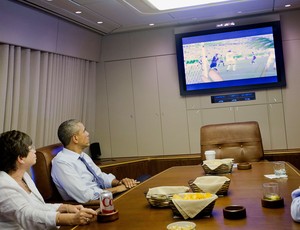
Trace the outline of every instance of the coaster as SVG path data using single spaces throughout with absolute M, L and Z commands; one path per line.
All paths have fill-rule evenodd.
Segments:
M 250 163 L 246 162 L 242 163 L 238 163 L 237 165 L 237 168 L 240 170 L 247 170 L 252 168 L 252 165 Z
M 275 200 L 261 199 L 261 201 L 262 207 L 269 208 L 280 208 L 284 207 L 284 200 L 285 199 L 281 198 L 277 200 Z
M 99 213 L 97 216 L 97 221 L 100 222 L 111 222 L 116 220 L 120 218 L 119 217 L 118 210 L 115 210 L 114 212 L 106 214 L 102 213 Z
M 223 210 L 223 214 L 224 218 L 234 220 L 246 218 L 246 210 L 243 206 L 237 205 L 229 205 L 231 206 L 226 206 Z

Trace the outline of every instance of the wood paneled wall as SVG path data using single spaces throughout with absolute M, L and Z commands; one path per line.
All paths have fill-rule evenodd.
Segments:
M 156 175 L 164 170 L 174 166 L 195 165 L 203 163 L 199 154 L 191 154 L 193 155 L 181 156 L 160 157 L 142 158 L 125 158 L 113 159 L 106 161 L 97 160 L 96 163 L 105 172 L 114 174 L 117 178 L 121 179 L 125 177 L 132 178 L 137 178 L 144 175 L 151 176 Z M 284 150 L 269 152 L 265 153 L 265 159 L 269 161 L 285 161 L 290 163 L 300 170 L 300 149 L 293 149 L 295 150 L 282 151 Z
M 200 153 L 199 155 L 185 157 L 179 156 L 181 157 L 170 157 L 164 158 L 160 157 L 156 158 L 145 158 L 137 160 L 123 159 L 123 163 L 121 159 L 117 160 L 117 159 L 113 162 L 104 162 L 102 163 L 99 161 L 96 162 L 100 167 L 103 172 L 114 174 L 117 178 L 121 179 L 125 177 L 132 178 L 137 178 L 144 175 L 152 176 L 166 169 L 175 166 L 196 165 L 201 163 Z

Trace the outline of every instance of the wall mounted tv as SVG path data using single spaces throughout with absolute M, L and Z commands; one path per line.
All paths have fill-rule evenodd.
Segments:
M 180 91 L 181 95 L 209 94 L 224 92 L 272 88 L 273 87 L 281 87 L 286 86 L 280 24 L 279 20 L 271 22 L 241 26 L 231 27 L 203 31 L 175 34 L 176 42 L 177 60 L 179 76 Z

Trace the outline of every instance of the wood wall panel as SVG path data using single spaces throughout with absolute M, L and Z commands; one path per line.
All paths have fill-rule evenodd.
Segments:
M 114 174 L 119 180 L 125 177 L 132 178 L 137 178 L 141 176 L 146 175 L 152 176 L 157 174 L 171 167 L 176 166 L 195 165 L 203 163 L 199 153 L 194 155 L 189 155 L 186 157 L 179 156 L 167 157 L 140 158 L 128 158 L 112 159 L 106 162 L 96 161 L 95 163 L 105 172 Z M 290 150 L 279 152 L 269 152 L 265 153 L 265 159 L 269 161 L 285 161 L 290 163 L 300 170 L 300 149 L 296 149 L 292 151 Z
M 300 153 L 290 153 L 292 154 L 288 154 L 280 155 L 281 154 L 268 155 L 264 158 L 269 161 L 285 161 L 290 163 L 298 169 L 300 170 Z
M 100 165 L 98 164 L 103 172 L 110 173 L 114 174 L 119 180 L 126 177 L 135 179 L 141 176 L 147 175 L 152 176 L 158 173 L 163 171 L 168 168 L 175 166 L 194 165 L 201 163 L 201 159 L 199 155 L 192 158 L 181 158 L 183 157 L 175 158 L 147 158 L 139 160 L 131 161 L 125 161 L 121 163 L 110 164 L 106 165 Z

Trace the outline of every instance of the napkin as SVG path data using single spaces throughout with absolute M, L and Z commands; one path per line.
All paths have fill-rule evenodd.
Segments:
M 235 158 L 223 158 L 225 159 L 221 159 L 207 160 L 203 161 L 203 164 L 207 165 L 211 170 L 213 170 L 220 166 L 220 165 L 225 164 L 229 165 L 230 168 L 232 163 L 234 159 Z
M 184 219 L 193 218 L 199 213 L 207 206 L 212 202 L 218 198 L 218 196 L 214 194 L 213 193 L 212 197 L 204 199 L 192 200 L 173 199 L 172 200 L 173 203 Z
M 205 176 L 196 178 L 193 183 L 204 192 L 213 193 L 211 194 L 216 194 L 224 184 L 226 181 L 230 181 L 230 179 L 225 176 Z
M 189 191 L 189 187 L 185 186 L 159 186 L 161 187 L 157 187 L 151 188 L 149 189 L 146 195 L 146 198 L 150 198 L 151 196 L 156 194 L 167 195 L 179 193 L 184 193 Z
M 282 178 L 286 178 L 289 176 L 285 175 L 282 175 L 278 176 L 274 174 L 266 174 L 268 175 L 263 175 L 266 177 L 270 179 Z

